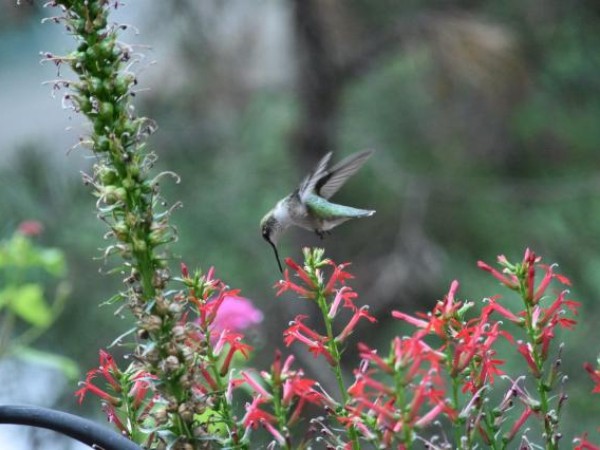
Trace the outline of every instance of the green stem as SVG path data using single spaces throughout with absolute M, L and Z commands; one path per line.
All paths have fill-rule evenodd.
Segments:
M 328 341 L 327 342 L 328 349 L 334 361 L 333 369 L 344 408 L 347 404 L 349 399 L 346 387 L 343 378 L 342 368 L 340 363 L 341 359 L 341 352 L 335 339 L 332 323 L 334 321 L 328 317 L 329 307 L 327 303 L 327 299 L 322 290 L 319 290 L 317 297 L 317 303 L 319 307 L 325 324 Z M 360 444 L 358 438 L 358 432 L 354 426 L 349 426 L 348 433 L 352 443 L 353 450 L 360 450 Z
M 394 377 L 396 398 L 396 402 L 400 411 L 402 411 L 402 414 L 408 413 L 407 409 L 407 405 L 405 383 L 405 372 L 404 368 L 400 368 L 394 372 Z M 410 449 L 412 446 L 412 432 L 410 428 L 406 424 L 407 422 L 403 416 L 403 444 L 405 445 L 406 449 Z
M 282 448 L 286 450 L 291 450 L 290 444 L 288 441 L 288 431 L 286 422 L 286 412 L 281 402 L 282 398 L 282 391 L 280 382 L 274 382 L 272 386 L 273 394 L 273 406 L 274 414 L 277 419 L 278 426 L 279 430 L 283 431 L 286 442 Z

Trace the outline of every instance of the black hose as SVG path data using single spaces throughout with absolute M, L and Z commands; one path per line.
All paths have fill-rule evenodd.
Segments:
M 138 445 L 121 435 L 115 432 L 86 419 L 67 413 L 46 408 L 22 405 L 0 405 L 0 424 L 17 424 L 49 429 L 70 437 L 93 448 L 101 448 L 105 450 L 142 450 Z

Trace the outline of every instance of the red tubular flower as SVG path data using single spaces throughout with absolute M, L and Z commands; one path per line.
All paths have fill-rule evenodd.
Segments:
M 81 404 L 87 391 L 92 393 L 92 394 L 96 395 L 110 404 L 117 407 L 120 403 L 120 401 L 117 397 L 113 396 L 94 385 L 89 378 L 85 381 L 80 383 L 81 388 L 74 393 L 78 398 L 78 402 Z
M 225 332 L 221 339 L 228 344 L 228 352 L 224 360 L 220 370 L 220 375 L 223 376 L 229 371 L 230 364 L 236 352 L 240 353 L 247 359 L 249 358 L 249 354 L 253 349 L 253 347 L 247 344 L 242 341 L 243 336 L 242 334 Z
M 130 397 L 132 397 L 132 407 L 137 410 L 142 404 L 145 399 L 147 394 L 152 388 L 152 384 L 151 380 L 156 380 L 157 377 L 144 371 L 139 371 L 133 378 L 133 385 L 129 392 Z
M 358 343 L 358 347 L 360 358 L 367 361 L 375 363 L 378 367 L 386 373 L 390 374 L 394 374 L 393 368 L 377 354 L 376 350 L 371 349 L 363 343 Z
M 324 292 L 325 295 L 329 295 L 334 289 L 337 283 L 344 285 L 346 280 L 354 278 L 354 276 L 348 272 L 343 270 L 350 264 L 348 263 L 344 263 L 337 265 L 330 260 L 330 264 L 335 268 L 330 278 L 325 287 Z
M 120 404 L 120 400 L 116 397 L 110 394 L 96 386 L 91 382 L 97 375 L 101 375 L 113 391 L 118 392 L 122 391 L 121 384 L 117 379 L 122 375 L 115 362 L 113 357 L 109 353 L 104 350 L 100 350 L 99 355 L 100 364 L 98 368 L 89 370 L 86 376 L 86 380 L 80 383 L 81 388 L 74 393 L 78 398 L 79 403 L 81 404 L 86 393 L 91 392 L 111 404 L 116 406 Z
M 532 349 L 530 344 L 526 343 L 520 341 L 517 348 L 518 352 L 522 354 L 534 377 L 539 378 L 541 374 L 540 373 L 536 363 L 532 355 Z
M 458 414 L 442 400 L 437 403 L 433 408 L 423 415 L 414 423 L 414 427 L 418 428 L 422 428 L 431 424 L 435 418 L 441 414 L 441 413 L 445 413 L 452 421 L 456 420 Z
M 577 444 L 573 447 L 573 450 L 600 450 L 600 446 L 594 444 L 587 440 L 587 432 L 580 437 L 577 437 L 573 442 Z
M 477 266 L 481 269 L 486 271 L 490 273 L 498 280 L 503 284 L 511 289 L 515 290 L 519 287 L 518 281 L 515 276 L 512 275 L 508 276 L 500 272 L 486 263 L 482 261 L 478 261 Z
M 277 282 L 275 286 L 277 289 L 276 296 L 279 296 L 286 291 L 291 290 L 297 293 L 300 297 L 307 298 L 314 298 L 315 294 L 309 290 L 297 284 L 290 280 L 289 275 L 289 270 L 285 268 L 284 273 L 284 279 Z
M 572 300 L 565 300 L 566 291 L 562 291 L 557 297 L 550 307 L 543 310 L 543 314 L 539 321 L 541 327 L 549 323 L 555 325 L 557 324 L 564 328 L 571 329 L 576 324 L 575 320 L 567 318 L 561 316 L 563 305 L 575 315 L 577 316 L 580 303 Z
M 453 280 L 448 293 L 443 304 L 442 312 L 444 316 L 449 317 L 455 312 L 456 306 L 460 306 L 455 303 L 455 295 L 459 287 L 459 283 L 457 280 Z
M 359 309 L 357 309 L 352 317 L 339 335 L 335 339 L 337 342 L 342 342 L 352 333 L 358 322 L 362 318 L 366 319 L 372 323 L 376 322 L 376 319 L 368 313 L 368 306 L 364 306 Z
M 511 441 L 519 430 L 524 424 L 533 412 L 533 411 L 530 407 L 526 407 L 526 408 L 518 419 L 514 423 L 511 429 L 505 437 L 507 442 Z
M 494 311 L 498 313 L 505 318 L 516 324 L 521 326 L 525 323 L 525 319 L 516 315 L 506 308 L 497 302 L 498 297 L 493 297 L 489 299 L 489 304 L 483 308 L 483 312 L 488 315 Z
M 185 263 L 181 262 L 180 265 L 181 275 L 182 273 L 183 278 L 189 278 L 189 271 L 187 266 Z
M 533 296 L 533 300 L 534 304 L 538 302 L 544 294 L 546 290 L 549 286 L 551 282 L 554 277 L 553 270 L 552 266 L 540 265 L 541 268 L 545 269 L 545 273 L 544 277 L 538 286 Z
M 200 372 L 205 380 L 212 390 L 217 391 L 219 388 L 216 382 L 213 377 L 207 369 L 203 367 L 200 367 Z
M 259 397 L 263 397 L 264 401 L 271 399 L 272 395 L 258 382 L 246 371 L 242 371 L 241 374 L 244 379 L 249 386 L 257 393 Z
M 129 436 L 129 431 L 125 425 L 121 420 L 118 415 L 114 407 L 111 404 L 103 403 L 102 408 L 107 417 L 108 422 L 113 423 L 124 435 Z
M 397 319 L 406 321 L 406 322 L 419 328 L 428 330 L 430 326 L 430 322 L 420 319 L 405 313 L 401 311 L 392 311 L 392 316 Z
M 319 334 L 304 324 L 302 321 L 308 317 L 304 315 L 298 315 L 287 330 L 284 331 L 284 344 L 289 347 L 293 342 L 298 341 L 306 345 L 315 358 L 322 354 L 331 365 L 335 364 L 335 360 L 325 345 L 328 340 L 328 338 Z
M 343 307 L 356 311 L 357 307 L 354 305 L 354 301 L 359 295 L 349 287 L 345 286 L 339 289 L 338 289 L 330 308 L 328 314 L 328 318 L 332 319 L 336 317 L 339 307 L 339 306 L 343 300 Z
M 302 372 L 296 372 L 284 382 L 283 389 L 282 404 L 287 405 L 291 404 L 294 398 L 300 398 L 315 404 L 320 404 L 323 400 L 323 394 L 315 390 L 314 387 L 317 383 L 314 379 L 304 378 Z
M 583 366 L 584 368 L 588 373 L 590 377 L 595 385 L 592 391 L 592 393 L 600 393 L 600 368 L 594 368 L 591 364 L 586 362 Z
M 291 258 L 286 258 L 284 263 L 293 270 L 299 278 L 301 278 L 309 289 L 315 289 L 316 286 L 312 279 L 306 270 L 299 265 Z
M 536 257 L 533 251 L 528 248 L 527 247 L 523 261 L 523 267 L 526 272 L 526 300 L 531 303 L 535 305 L 534 294 L 535 272 L 535 267 Z
M 242 421 L 243 424 L 246 428 L 251 427 L 255 429 L 260 425 L 264 425 L 267 423 L 272 424 L 276 424 L 276 417 L 258 407 L 262 404 L 268 401 L 259 395 L 254 398 L 252 402 L 246 404 L 246 413 Z

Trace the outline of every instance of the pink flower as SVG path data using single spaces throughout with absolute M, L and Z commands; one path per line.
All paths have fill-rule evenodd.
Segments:
M 217 333 L 226 329 L 233 332 L 238 331 L 243 331 L 262 322 L 264 316 L 262 312 L 254 306 L 250 300 L 236 295 L 226 295 L 223 301 L 219 307 L 211 327 Z
M 20 234 L 27 236 L 37 236 L 41 234 L 44 228 L 41 222 L 33 220 L 27 220 L 20 223 L 17 230 Z

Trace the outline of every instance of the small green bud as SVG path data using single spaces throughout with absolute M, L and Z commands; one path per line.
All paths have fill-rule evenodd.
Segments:
M 110 151 L 111 143 L 110 139 L 103 135 L 99 135 L 101 136 L 97 136 L 94 142 L 94 152 L 106 152 Z M 113 181 L 110 181 L 102 179 L 103 184 L 107 185 L 108 184 L 112 184 Z M 101 173 L 101 177 L 111 171 L 104 167 L 105 171 Z
M 103 29 L 107 26 L 107 20 L 104 14 L 95 19 L 93 22 L 93 26 L 98 30 Z
M 132 179 L 128 177 L 129 178 L 125 178 L 122 182 L 123 187 L 127 190 L 132 190 L 135 185 L 135 183 Z
M 95 119 L 93 123 L 94 131 L 97 135 L 99 135 L 103 134 L 106 128 L 104 123 L 105 122 L 99 119 Z
M 119 187 L 115 189 L 114 193 L 116 197 L 118 200 L 123 202 L 126 200 L 127 196 L 127 190 L 123 187 Z
M 76 33 L 80 34 L 84 34 L 86 30 L 86 23 L 85 19 L 72 19 L 71 21 L 71 25 L 76 32 Z
M 100 104 L 99 110 L 99 114 L 100 118 L 108 122 L 113 120 L 114 108 L 112 103 L 108 102 L 104 102 Z
M 103 86 L 102 86 L 105 93 L 109 94 L 112 93 L 113 89 L 113 84 L 111 80 L 107 78 L 103 82 Z M 109 74 L 112 74 L 112 69 L 109 67 L 105 68 L 108 70 Z
M 81 111 L 85 114 L 89 114 L 92 110 L 92 103 L 90 102 L 88 97 L 83 95 L 76 95 L 78 96 L 73 96 L 73 98 L 76 103 Z
M 116 238 L 122 241 L 126 241 L 128 239 L 129 235 L 129 229 L 125 223 L 121 221 L 112 226 L 112 230 Z
M 113 185 L 108 185 L 103 187 L 102 192 L 104 198 L 104 202 L 110 205 L 114 204 L 118 202 L 122 202 L 126 199 L 127 191 L 121 187 L 117 187 Z
M 98 96 L 103 93 L 103 84 L 102 80 L 96 77 L 91 77 L 88 82 L 88 86 L 89 90 L 93 95 Z
M 136 238 L 134 238 L 132 243 L 133 245 L 133 250 L 136 252 L 145 252 L 147 249 L 147 244 L 144 240 Z
M 115 94 L 119 96 L 123 96 L 128 92 L 129 88 L 133 82 L 134 77 L 131 75 L 118 75 L 114 83 Z
M 102 184 L 106 186 L 111 185 L 115 183 L 117 179 L 117 174 L 115 170 L 107 167 L 103 167 L 99 172 L 99 178 Z

